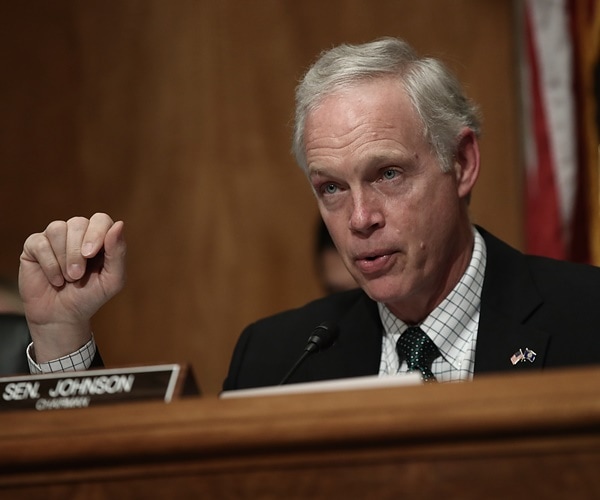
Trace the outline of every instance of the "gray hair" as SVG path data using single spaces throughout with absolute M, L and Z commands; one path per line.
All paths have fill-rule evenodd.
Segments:
M 435 59 L 419 57 L 410 45 L 402 40 L 394 38 L 384 38 L 360 45 L 343 44 L 322 53 L 301 80 L 296 90 L 296 106 L 293 145 L 293 152 L 299 165 L 307 171 L 304 140 L 306 116 L 320 105 L 324 98 L 338 91 L 372 79 L 392 76 L 398 78 L 423 123 L 425 136 L 438 160 L 443 171 L 450 171 L 460 132 L 465 127 L 470 128 L 479 137 L 481 129 L 477 106 L 466 97 L 458 80 L 441 62 Z

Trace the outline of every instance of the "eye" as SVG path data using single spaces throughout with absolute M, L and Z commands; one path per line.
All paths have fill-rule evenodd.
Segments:
M 393 169 L 385 169 L 382 174 L 382 178 L 385 180 L 390 180 L 396 178 L 398 174 L 397 170 Z
M 335 194 L 338 190 L 338 188 L 335 184 L 331 183 L 326 183 L 321 186 L 321 192 L 325 195 Z

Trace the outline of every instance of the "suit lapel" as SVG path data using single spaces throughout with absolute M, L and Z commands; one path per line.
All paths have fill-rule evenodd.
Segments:
M 475 365 L 475 374 L 488 372 L 534 370 L 539 370 L 543 368 L 547 346 L 549 341 L 549 335 L 545 332 L 529 327 L 520 323 L 513 318 L 490 307 L 482 307 L 476 348 Z M 521 350 L 525 353 L 527 348 L 535 354 L 535 361 L 523 359 L 515 364 L 510 359 Z
M 482 293 L 482 299 L 475 360 L 475 373 L 526 370 L 534 370 L 543 368 L 546 351 L 550 336 L 547 332 L 543 332 L 528 325 L 528 321 L 543 302 L 531 277 L 531 273 L 524 256 L 480 228 L 478 229 L 486 241 L 487 255 L 486 271 Z M 511 357 L 520 350 L 528 349 L 535 352 L 535 360 L 531 362 L 526 360 L 512 364 Z

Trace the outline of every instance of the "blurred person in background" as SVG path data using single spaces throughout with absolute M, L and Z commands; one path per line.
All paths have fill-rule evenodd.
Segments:
M 359 286 L 346 267 L 323 221 L 319 216 L 316 227 L 315 248 L 315 265 L 317 278 L 324 293 L 330 294 L 357 288 Z
M 31 341 L 25 317 L 23 304 L 18 289 L 18 283 L 5 277 L 0 277 L 0 375 L 3 376 L 30 373 L 25 352 L 26 347 Z

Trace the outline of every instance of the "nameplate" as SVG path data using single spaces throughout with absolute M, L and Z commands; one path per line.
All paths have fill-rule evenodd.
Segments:
M 39 411 L 76 408 L 84 408 L 102 404 L 150 400 L 161 400 L 168 403 L 178 396 L 200 394 L 192 373 L 185 365 L 175 364 L 143 366 L 117 369 L 97 369 L 85 371 L 4 377 L 0 377 L 0 411 L 30 409 Z

